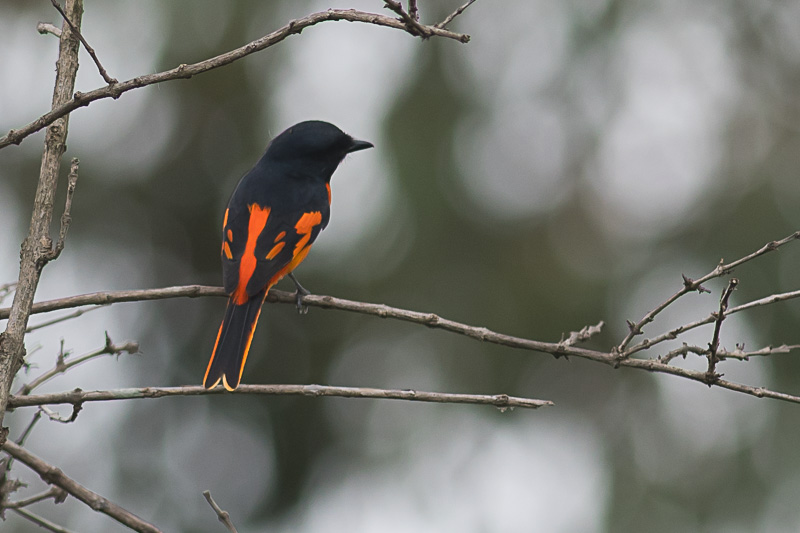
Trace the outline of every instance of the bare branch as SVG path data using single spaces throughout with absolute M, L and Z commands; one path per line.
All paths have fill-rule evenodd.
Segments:
M 41 410 L 37 410 L 26 428 L 17 440 L 15 441 L 18 446 L 23 446 L 25 441 L 32 431 L 35 426 L 41 418 Z
M 42 412 L 52 421 L 64 424 L 74 423 L 78 415 L 82 409 L 82 404 L 74 404 L 72 412 L 69 417 L 64 417 L 60 415 L 54 411 L 45 406 L 40 406 L 40 411 Z
M 57 1 L 58 0 L 51 0 L 51 3 L 62 16 L 64 20 L 68 23 L 72 31 L 76 34 L 83 45 L 96 65 L 102 78 L 109 84 L 119 83 L 115 78 L 110 77 L 106 70 L 102 65 L 99 60 L 94 49 L 90 46 L 77 27 L 71 22 L 66 14 Z
M 133 341 L 127 341 L 120 345 L 114 344 L 106 333 L 106 344 L 101 348 L 66 362 L 66 354 L 63 349 L 63 340 L 61 347 L 55 366 L 35 379 L 31 382 L 20 387 L 16 394 L 19 395 L 27 395 L 36 388 L 59 374 L 65 373 L 70 369 L 75 367 L 95 358 L 105 355 L 119 355 L 123 353 L 133 354 L 139 352 L 139 344 Z
M 748 361 L 750 357 L 764 357 L 772 355 L 789 353 L 793 350 L 800 349 L 800 345 L 790 345 L 784 344 L 776 347 L 769 346 L 753 351 L 744 351 L 743 347 L 737 346 L 734 351 L 728 351 L 723 347 L 718 348 L 716 355 L 717 361 L 723 361 L 729 359 L 733 359 L 743 361 Z M 663 356 L 657 357 L 660 362 L 667 363 L 678 357 L 686 357 L 690 352 L 707 358 L 709 354 L 709 349 L 698 346 L 692 346 L 684 343 L 682 347 L 673 350 Z
M 691 371 L 671 366 L 667 362 L 650 359 L 645 360 L 630 358 L 631 354 L 651 347 L 666 340 L 674 339 L 681 333 L 714 321 L 716 314 L 712 313 L 705 319 L 679 327 L 653 339 L 646 340 L 628 350 L 622 359 L 613 351 L 605 352 L 557 343 L 542 342 L 498 333 L 483 327 L 476 327 L 446 319 L 432 313 L 425 313 L 396 308 L 385 305 L 360 302 L 313 294 L 304 297 L 304 304 L 314 307 L 342 310 L 410 322 L 459 334 L 478 340 L 515 348 L 546 353 L 556 356 L 574 356 L 596 361 L 615 367 L 623 366 L 671 374 L 702 382 L 704 373 L 695 374 Z M 183 297 L 227 296 L 222 288 L 196 285 L 154 289 L 100 292 L 37 303 L 33 307 L 33 313 L 45 312 L 85 305 L 93 305 Z M 721 380 L 714 385 L 759 397 L 767 397 L 789 401 L 796 401 L 793 396 Z M 725 316 L 753 307 L 800 296 L 800 291 L 775 295 L 728 309 Z M 294 293 L 271 289 L 266 301 L 296 305 Z M 4 318 L 7 309 L 0 309 L 0 319 Z
M 72 533 L 72 531 L 65 528 L 27 510 L 22 508 L 12 508 L 13 511 L 35 524 L 54 533 Z
M 79 317 L 85 314 L 105 307 L 105 306 L 100 305 L 86 309 L 79 309 L 73 312 L 60 317 L 33 325 L 29 325 L 26 330 L 27 333 L 53 325 Z
M 88 305 L 107 305 L 115 303 L 168 299 L 180 297 L 227 296 L 222 287 L 216 287 L 197 285 L 188 285 L 154 289 L 115 291 L 110 291 L 91 293 L 42 302 L 33 304 L 31 313 L 35 314 L 64 309 L 68 309 Z M 10 308 L 0 308 L 0 320 L 9 317 Z M 292 293 L 283 293 L 283 291 L 272 291 L 270 292 L 280 292 L 284 295 L 289 295 L 294 303 Z M 284 302 L 282 296 L 280 301 Z
M 399 1 L 391 0 L 384 0 L 385 6 L 386 7 L 396 13 L 400 17 L 400 21 L 404 23 L 406 30 L 413 35 L 426 39 L 433 35 L 429 27 L 424 26 L 417 21 L 419 20 L 404 10 L 401 3 Z
M 682 347 L 673 350 L 662 356 L 658 356 L 658 361 L 666 364 L 678 357 L 686 357 L 690 353 L 694 353 L 698 355 L 707 355 L 708 350 L 704 348 L 696 346 L 691 346 L 683 343 Z
M 362 398 L 385 399 L 441 403 L 478 404 L 491 405 L 501 409 L 516 408 L 536 408 L 554 405 L 550 401 L 516 397 L 504 394 L 490 395 L 441 393 L 406 390 L 306 385 L 240 385 L 235 391 L 229 392 L 221 387 L 210 390 L 200 386 L 130 388 L 113 390 L 83 391 L 79 389 L 58 393 L 23 396 L 12 396 L 9 402 L 9 408 L 32 406 L 65 404 L 80 405 L 86 402 L 204 395 L 227 394 L 289 395 L 295 395 L 316 397 L 327 396 L 351 398 Z
M 1 449 L 36 472 L 46 483 L 59 487 L 94 510 L 105 514 L 135 531 L 147 533 L 160 533 L 159 529 L 114 503 L 84 487 L 64 474 L 61 470 L 53 466 L 14 443 L 7 440 Z
M 711 313 L 710 315 L 702 319 L 674 328 L 674 329 L 650 339 L 646 339 L 626 350 L 625 356 L 628 357 L 636 353 L 650 348 L 657 344 L 670 340 L 674 340 L 681 334 L 701 326 L 713 323 L 716 319 L 716 313 Z M 726 317 L 732 314 L 744 311 L 753 308 L 772 304 L 780 301 L 784 301 L 800 297 L 800 290 L 771 295 L 767 297 L 729 308 L 725 313 Z M 0 319 L 2 316 L 2 310 L 0 310 Z
M 57 259 L 63 250 L 67 233 L 71 222 L 71 208 L 78 177 L 79 159 L 73 158 L 71 162 L 71 169 L 68 176 L 68 180 L 64 213 L 61 218 L 61 224 L 58 241 L 50 251 L 46 251 L 43 255 L 43 260 L 50 261 Z
M 434 26 L 443 29 L 449 24 L 458 16 L 464 12 L 467 8 L 473 4 L 477 0 L 469 0 L 461 6 L 442 21 Z
M 572 331 L 565 340 L 562 333 L 562 339 L 559 344 L 566 346 L 572 346 L 579 342 L 584 342 L 590 339 L 591 337 L 600 333 L 604 325 L 604 321 L 601 320 L 600 322 L 593 326 L 584 326 L 580 331 Z
M 746 361 L 751 357 L 768 356 L 778 354 L 784 354 L 789 353 L 793 350 L 800 349 L 800 345 L 790 345 L 784 344 L 777 347 L 769 346 L 753 351 L 744 351 L 742 347 L 737 346 L 735 350 L 730 352 L 721 347 L 716 356 L 721 360 L 734 359 Z
M 628 357 L 634 352 L 626 349 L 634 336 L 642 334 L 642 328 L 654 320 L 656 316 L 675 301 L 689 292 L 698 291 L 707 291 L 702 287 L 702 283 L 729 273 L 742 264 L 775 250 L 784 245 L 800 238 L 800 230 L 780 240 L 767 243 L 758 250 L 726 265 L 722 260 L 714 270 L 697 280 L 693 280 L 684 276 L 684 283 L 681 289 L 648 313 L 637 323 L 629 322 L 630 330 L 628 334 L 616 348 L 621 357 Z
M 435 314 L 407 310 L 380 304 L 367 303 L 320 295 L 311 295 L 304 296 L 303 304 L 328 309 L 336 309 L 410 322 L 457 333 L 479 340 L 512 347 L 549 353 L 556 356 L 571 355 L 615 364 L 616 358 L 601 352 L 561 344 L 536 341 L 498 333 L 483 327 L 471 326 L 443 318 Z M 97 292 L 33 304 L 32 313 L 38 313 L 87 305 L 99 305 L 126 302 L 165 299 L 180 297 L 227 296 L 223 288 L 197 285 L 189 285 L 155 289 Z M 266 300 L 272 302 L 296 304 L 295 293 L 271 289 Z M 9 309 L 0 309 L 0 319 L 4 318 Z
M 62 156 L 65 150 L 69 119 L 68 111 L 50 121 L 46 134 L 38 181 L 28 233 L 21 246 L 18 283 L 5 331 L 0 336 L 0 445 L 5 439 L 5 432 L 1 426 L 13 378 L 23 362 L 25 333 L 32 305 L 41 274 L 52 248 L 50 232 Z M 66 23 L 62 28 L 56 67 L 56 78 L 51 109 L 58 109 L 69 100 L 74 88 L 78 65 L 79 41 Z M 66 12 L 73 26 L 79 29 L 83 10 L 82 0 L 66 0 Z
M 707 373 L 709 384 L 720 377 L 716 372 L 716 365 L 719 360 L 717 354 L 719 347 L 719 339 L 722 323 L 726 317 L 725 313 L 728 308 L 729 299 L 738 284 L 738 279 L 732 277 L 727 286 L 721 295 L 719 309 L 715 316 L 715 327 L 711 343 L 709 343 L 708 358 L 708 368 Z
M 281 28 L 241 47 L 209 59 L 189 65 L 183 64 L 175 68 L 155 74 L 143 75 L 121 82 L 99 88 L 86 93 L 78 92 L 68 101 L 55 107 L 50 111 L 27 125 L 11 131 L 0 139 L 0 148 L 19 143 L 24 139 L 78 108 L 87 106 L 94 101 L 107 98 L 118 98 L 127 91 L 171 80 L 190 78 L 195 75 L 229 64 L 242 58 L 270 47 L 292 35 L 299 34 L 306 28 L 328 21 L 346 21 L 372 24 L 401 30 L 409 32 L 407 25 L 398 19 L 383 15 L 352 10 L 330 9 L 326 11 L 315 13 L 299 19 L 293 20 Z M 454 32 L 433 26 L 424 26 L 429 36 L 436 36 L 453 39 L 463 43 L 470 41 L 469 35 Z
M 63 503 L 67 497 L 67 493 L 62 488 L 53 486 L 48 489 L 48 490 L 41 493 L 25 499 L 12 502 L 5 502 L 4 507 L 8 509 L 16 509 L 28 506 L 35 503 L 48 499 L 54 499 L 55 503 Z
M 230 516 L 228 512 L 221 509 L 219 505 L 216 503 L 211 495 L 210 491 L 206 490 L 202 492 L 202 493 L 205 498 L 214 511 L 217 515 L 220 522 L 224 524 L 230 533 L 237 533 L 236 529 L 230 518 Z
M 696 371 L 682 368 L 664 363 L 660 361 L 652 359 L 644 359 L 629 358 L 618 361 L 618 365 L 650 371 L 674 375 L 702 383 L 707 384 L 707 375 L 705 371 Z M 715 386 L 733 391 L 742 393 L 760 398 L 768 398 L 786 401 L 792 403 L 800 403 L 800 396 L 796 396 L 767 389 L 763 387 L 755 387 L 720 379 L 718 379 L 711 384 Z
M 408 12 L 414 20 L 419 21 L 420 19 L 418 7 L 416 0 L 408 0 Z

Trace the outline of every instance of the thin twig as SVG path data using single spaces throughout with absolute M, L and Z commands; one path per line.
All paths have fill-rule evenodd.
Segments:
M 81 403 L 73 405 L 72 414 L 68 417 L 64 417 L 49 408 L 45 406 L 40 406 L 39 409 L 47 416 L 49 420 L 60 423 L 65 424 L 73 423 L 82 409 L 82 405 Z
M 121 345 L 114 344 L 106 332 L 106 342 L 103 347 L 73 359 L 66 361 L 66 355 L 63 349 L 63 341 L 55 366 L 29 383 L 22 385 L 15 394 L 20 395 L 27 395 L 36 388 L 59 374 L 65 373 L 69 370 L 90 360 L 105 355 L 120 355 L 123 353 L 134 354 L 139 352 L 139 345 L 134 341 L 127 341 Z
M 71 31 L 75 33 L 93 60 L 97 67 L 101 75 L 108 85 L 118 83 L 118 80 L 110 76 L 100 62 L 95 51 L 88 43 L 80 31 L 69 19 L 69 18 L 56 0 L 51 0 L 52 5 L 53 5 L 70 27 Z
M 9 401 L 9 408 L 33 406 L 66 404 L 79 405 L 88 402 L 186 396 L 229 394 L 286 395 L 295 395 L 317 397 L 326 396 L 352 398 L 388 399 L 440 403 L 477 404 L 491 405 L 502 410 L 513 408 L 536 408 L 553 405 L 551 401 L 509 396 L 505 394 L 488 395 L 443 393 L 408 390 L 344 387 L 316 385 L 240 385 L 235 391 L 229 392 L 220 386 L 210 390 L 200 386 L 155 387 L 89 391 L 78 389 L 66 392 L 23 396 L 12 396 Z
M 461 6 L 442 21 L 434 26 L 441 29 L 446 28 L 454 19 L 465 11 L 469 6 L 473 4 L 476 0 L 469 0 Z
M 708 349 L 696 346 L 691 346 L 685 343 L 681 347 L 673 350 L 662 356 L 658 356 L 658 361 L 666 364 L 678 357 L 683 357 L 685 358 L 688 353 L 694 353 L 698 355 L 707 355 Z
M 7 440 L 1 449 L 36 472 L 46 483 L 59 487 L 74 497 L 86 504 L 95 511 L 103 513 L 135 531 L 149 533 L 160 533 L 159 529 L 114 503 L 86 488 L 64 474 L 60 469 L 53 466 L 14 443 Z
M 789 353 L 793 350 L 800 349 L 800 345 L 790 345 L 784 344 L 777 347 L 769 346 L 753 351 L 745 351 L 738 346 L 734 351 L 730 352 L 722 348 L 718 351 L 717 356 L 719 360 L 734 359 L 744 361 L 748 361 L 750 357 L 760 357 L 778 354 L 784 354 Z
M 78 177 L 79 160 L 76 157 L 71 160 L 70 172 L 68 178 L 65 206 L 61 219 L 61 223 L 58 240 L 52 248 L 43 252 L 40 258 L 40 262 L 47 262 L 52 261 L 58 258 L 63 250 L 67 233 L 71 222 L 71 208 Z
M 629 332 L 616 349 L 622 358 L 629 356 L 634 352 L 626 349 L 634 336 L 642 334 L 642 328 L 654 320 L 656 316 L 675 301 L 686 294 L 693 291 L 708 292 L 701 284 L 729 273 L 742 264 L 767 253 L 776 250 L 781 246 L 800 238 L 800 230 L 780 240 L 767 243 L 758 250 L 726 265 L 722 260 L 714 270 L 697 280 L 693 280 L 684 276 L 684 283 L 682 288 L 645 315 L 638 323 L 629 322 Z
M 636 353 L 650 348 L 658 344 L 669 340 L 673 340 L 683 333 L 701 326 L 713 323 L 716 319 L 716 313 L 713 312 L 706 317 L 697 321 L 682 325 L 662 334 L 650 339 L 646 339 L 639 343 L 627 349 L 625 353 L 628 357 Z M 726 317 L 732 314 L 748 310 L 752 308 L 773 304 L 777 302 L 800 298 L 800 290 L 776 294 L 729 308 L 725 313 Z M 0 309 L 0 318 L 2 312 Z
M 584 342 L 588 340 L 593 336 L 600 334 L 604 325 L 604 321 L 601 320 L 600 322 L 592 326 L 584 326 L 580 331 L 572 331 L 565 339 L 562 334 L 562 339 L 559 344 L 566 346 L 571 346 L 576 344 L 579 342 Z
M 85 314 L 105 307 L 106 306 L 100 305 L 86 309 L 79 309 L 73 312 L 51 320 L 46 321 L 33 325 L 29 325 L 26 330 L 27 333 L 53 325 L 79 317 Z
M 405 23 L 393 17 L 354 10 L 330 9 L 326 11 L 314 13 L 305 17 L 291 21 L 281 28 L 241 47 L 194 64 L 183 64 L 175 68 L 155 74 L 143 75 L 111 85 L 107 85 L 85 93 L 78 92 L 68 101 L 55 107 L 29 124 L 10 131 L 0 139 L 0 149 L 13 144 L 18 144 L 25 138 L 51 124 L 56 120 L 81 107 L 87 106 L 94 101 L 107 98 L 117 98 L 127 91 L 167 81 L 190 78 L 195 75 L 226 65 L 277 44 L 292 35 L 299 34 L 306 28 L 328 21 L 346 21 L 364 23 L 393 28 L 411 33 Z M 431 26 L 425 26 L 430 35 L 453 39 L 466 44 L 470 39 L 469 35 Z
M 40 407 L 33 416 L 27 427 L 23 431 L 19 438 L 15 441 L 18 446 L 24 446 L 25 441 L 41 418 L 42 414 L 42 408 Z M 11 470 L 13 463 L 13 458 L 9 457 L 3 466 L 3 469 L 7 472 Z M 0 481 L 0 487 L 2 487 L 2 481 Z
M 708 364 L 707 377 L 710 384 L 721 376 L 716 373 L 716 365 L 719 360 L 717 354 L 719 347 L 719 339 L 722 323 L 725 318 L 725 313 L 728 308 L 729 303 L 729 299 L 738 284 L 738 278 L 731 278 L 728 284 L 722 294 L 720 300 L 719 309 L 716 314 L 714 331 L 711 343 L 709 343 L 708 358 Z
M 50 498 L 54 499 L 56 504 L 63 503 L 68 495 L 64 490 L 59 487 L 52 486 L 47 490 L 37 495 L 21 500 L 3 503 L 3 506 L 8 509 L 18 509 Z
M 107 305 L 115 303 L 167 299 L 181 297 L 227 296 L 223 289 L 224 288 L 198 285 L 187 285 L 155 289 L 112 291 L 90 293 L 37 303 L 33 304 L 31 314 L 35 314 L 64 309 L 69 309 L 89 305 Z M 0 320 L 8 318 L 10 308 L 0 308 Z M 294 299 L 293 293 L 284 293 Z
M 30 434 L 35 426 L 41 418 L 41 410 L 37 410 L 26 428 L 22 433 L 19 438 L 15 441 L 18 446 L 24 446 L 24 442 Z
M 391 0 L 384 0 L 385 6 L 394 12 L 400 17 L 400 21 L 404 23 L 408 32 L 423 39 L 427 39 L 433 35 L 429 28 L 419 23 L 417 19 L 403 9 L 402 5 L 399 1 Z
M 35 524 L 54 533 L 73 533 L 72 531 L 50 521 L 23 508 L 12 508 L 13 511 Z
M 70 171 L 68 176 L 66 196 L 65 204 L 65 208 L 61 218 L 61 223 L 58 240 L 51 252 L 45 256 L 46 261 L 51 261 L 57 259 L 63 251 L 68 230 L 71 223 L 71 208 L 78 177 L 79 161 L 76 157 L 71 160 Z
M 206 490 L 202 492 L 202 493 L 205 498 L 216 514 L 220 522 L 228 529 L 230 533 L 237 533 L 236 529 L 230 518 L 230 516 L 228 512 L 221 509 L 219 505 L 216 503 L 211 495 L 210 491 Z
M 420 18 L 419 13 L 417 2 L 416 0 L 408 0 L 408 12 L 413 19 L 419 22 Z

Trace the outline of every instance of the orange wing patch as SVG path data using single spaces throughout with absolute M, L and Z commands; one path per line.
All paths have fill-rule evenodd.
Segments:
M 287 232 L 283 231 L 279 233 L 274 240 L 275 244 L 276 243 L 281 240 L 285 237 L 286 233 Z
M 266 259 L 269 260 L 273 259 L 283 248 L 285 244 L 285 242 L 281 241 L 272 248 L 266 256 Z
M 291 272 L 303 261 L 310 250 L 310 246 L 307 246 L 301 251 L 297 254 L 294 257 L 289 263 L 273 276 L 269 283 L 268 287 L 272 287 L 276 283 L 281 280 L 284 276 Z
M 231 250 L 228 243 L 227 242 L 223 242 L 222 246 L 222 250 L 225 256 L 228 260 L 232 260 L 233 258 Z
M 322 219 L 322 214 L 318 211 L 304 213 L 298 221 L 295 226 L 297 233 L 302 236 L 297 243 L 293 252 L 293 257 L 296 257 L 306 246 L 311 236 L 312 229 L 321 223 Z
M 232 295 L 233 300 L 235 304 L 240 305 L 244 304 L 248 298 L 246 287 L 256 268 L 257 262 L 255 255 L 255 251 L 257 240 L 266 225 L 270 212 L 270 207 L 262 207 L 254 203 L 248 206 L 250 213 L 248 228 L 247 239 L 244 252 L 240 260 L 239 269 L 239 279 L 237 287 Z
M 227 225 L 227 224 L 229 213 L 229 209 L 226 209 L 225 214 L 224 212 L 223 226 L 223 230 Z
M 270 280 L 268 286 L 270 288 L 287 274 L 292 271 L 304 260 L 310 249 L 308 244 L 313 228 L 321 223 L 322 217 L 321 212 L 308 212 L 303 214 L 294 227 L 297 233 L 301 237 L 295 246 L 292 260 L 275 274 Z
M 330 183 L 326 183 L 326 186 L 327 192 L 329 206 L 331 203 L 331 190 Z

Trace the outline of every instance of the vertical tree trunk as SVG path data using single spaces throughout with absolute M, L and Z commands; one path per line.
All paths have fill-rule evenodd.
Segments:
M 21 366 L 25 352 L 24 345 L 24 336 L 42 268 L 52 256 L 53 246 L 50 231 L 54 208 L 54 203 L 62 157 L 65 152 L 69 114 L 47 127 L 41 166 L 29 231 L 21 246 L 19 278 L 6 329 L 0 336 L 0 446 L 5 441 L 8 431 L 2 424 L 13 378 Z M 52 107 L 60 105 L 72 98 L 78 65 L 79 40 L 65 20 L 62 26 Z M 83 0 L 66 0 L 65 12 L 75 27 L 79 29 L 83 12 Z

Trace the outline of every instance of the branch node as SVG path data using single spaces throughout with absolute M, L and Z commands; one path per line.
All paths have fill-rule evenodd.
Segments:
M 701 285 L 701 284 L 691 278 L 687 277 L 686 275 L 682 274 L 683 284 L 686 291 L 696 291 L 700 293 L 709 293 L 712 292 Z
M 434 33 L 428 28 L 419 23 L 416 19 L 403 9 L 402 5 L 400 2 L 393 0 L 384 0 L 385 7 L 396 13 L 399 17 L 399 20 L 404 23 L 408 32 L 423 39 L 424 40 L 430 38 Z

